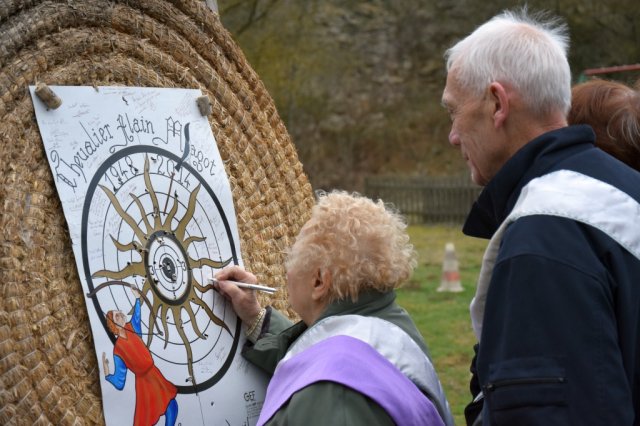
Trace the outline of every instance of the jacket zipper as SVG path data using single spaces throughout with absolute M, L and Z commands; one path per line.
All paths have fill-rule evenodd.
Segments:
M 561 377 L 547 377 L 545 378 L 528 378 L 516 379 L 504 380 L 493 383 L 489 383 L 484 386 L 485 393 L 493 391 L 497 389 L 497 388 L 511 386 L 527 384 L 535 384 L 558 383 L 565 383 L 567 378 Z

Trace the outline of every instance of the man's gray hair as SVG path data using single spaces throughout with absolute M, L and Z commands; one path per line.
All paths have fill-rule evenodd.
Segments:
M 540 116 L 559 110 L 566 115 L 571 107 L 571 74 L 567 56 L 569 40 L 567 25 L 557 18 L 550 18 L 543 14 L 531 15 L 524 8 L 517 11 L 504 11 L 479 27 L 475 31 L 446 51 L 445 55 L 447 71 L 455 70 L 457 82 L 477 95 L 482 96 L 488 85 L 494 81 L 511 84 L 520 94 L 533 113 Z

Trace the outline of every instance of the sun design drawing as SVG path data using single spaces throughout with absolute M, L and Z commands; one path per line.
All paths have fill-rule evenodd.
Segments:
M 205 312 L 210 320 L 231 335 L 231 331 L 222 319 L 218 317 L 201 297 L 212 288 L 199 281 L 197 276 L 193 271 L 206 266 L 217 269 L 224 267 L 231 262 L 232 258 L 217 261 L 204 257 L 192 256 L 198 251 L 188 250 L 193 244 L 206 241 L 205 237 L 187 232 L 188 226 L 194 219 L 198 194 L 201 188 L 200 183 L 190 192 L 186 210 L 180 210 L 181 217 L 178 216 L 180 205 L 177 192 L 173 196 L 167 191 L 165 203 L 161 204 L 151 180 L 149 156 L 145 154 L 143 175 L 145 190 L 144 196 L 151 200 L 151 212 L 148 203 L 143 203 L 140 196 L 130 193 L 131 200 L 136 205 L 141 217 L 137 219 L 128 213 L 112 190 L 102 185 L 98 185 L 108 198 L 120 218 L 133 232 L 132 241 L 119 241 L 110 233 L 110 238 L 117 251 L 123 253 L 132 253 L 130 261 L 118 270 L 101 269 L 92 274 L 92 278 L 104 278 L 121 281 L 129 281 L 136 277 L 141 277 L 143 282 L 139 291 L 149 301 L 148 330 L 146 345 L 150 346 L 156 333 L 163 339 L 165 349 L 170 339 L 170 328 L 177 330 L 186 351 L 190 379 L 195 386 L 195 376 L 193 372 L 193 356 L 190 339 L 185 331 L 185 327 L 190 327 L 200 340 L 209 337 L 199 329 L 194 310 Z M 162 332 L 152 333 L 154 329 L 158 330 L 158 320 L 162 327 Z M 183 321 L 183 313 L 187 314 L 191 321 Z M 174 327 L 169 326 L 169 321 L 173 321 Z

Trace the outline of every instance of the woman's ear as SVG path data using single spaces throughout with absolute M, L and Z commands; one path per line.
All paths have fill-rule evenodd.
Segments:
M 503 126 L 509 114 L 509 110 L 510 106 L 509 102 L 509 98 L 506 87 L 498 82 L 492 82 L 489 86 L 489 95 L 493 106 L 492 113 L 493 124 L 496 129 Z
M 332 276 L 330 270 L 325 270 L 319 269 L 316 278 L 312 291 L 311 296 L 314 301 L 322 301 L 326 299 L 330 292 L 332 284 Z

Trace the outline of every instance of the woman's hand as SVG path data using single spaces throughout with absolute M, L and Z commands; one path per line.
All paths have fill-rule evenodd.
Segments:
M 258 281 L 255 275 L 245 270 L 239 266 L 234 265 L 226 267 L 215 274 L 214 286 L 224 297 L 231 301 L 235 312 L 245 324 L 252 324 L 258 317 L 262 309 L 256 297 L 255 290 L 241 288 L 228 281 L 237 281 L 252 284 L 256 284 Z

